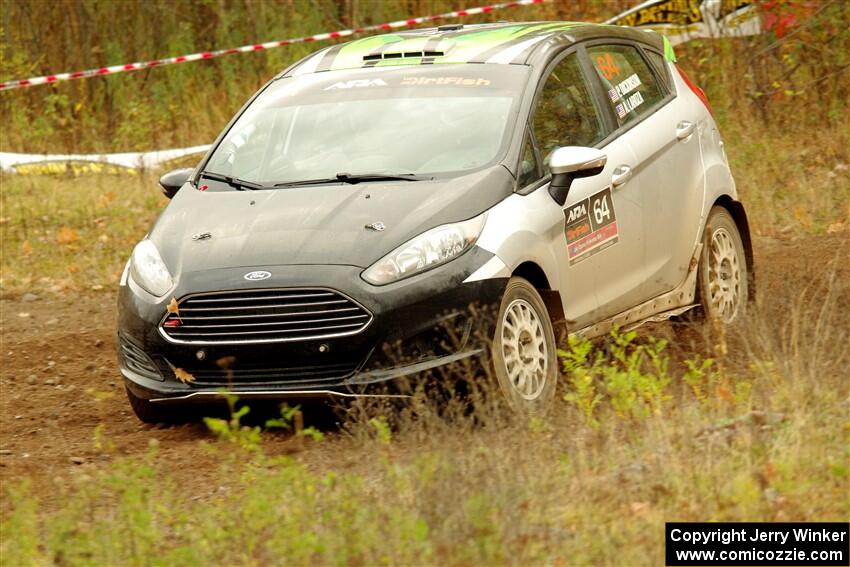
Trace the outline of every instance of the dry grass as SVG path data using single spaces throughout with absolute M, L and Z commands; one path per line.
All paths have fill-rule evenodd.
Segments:
M 841 521 L 849 517 L 850 405 L 846 370 L 850 364 L 850 274 L 847 263 L 850 192 L 846 97 L 821 101 L 809 90 L 763 119 L 749 103 L 714 97 L 733 169 L 755 233 L 807 260 L 760 270 L 758 297 L 745 323 L 727 332 L 701 325 L 675 331 L 665 324 L 648 329 L 623 349 L 644 348 L 644 363 L 627 367 L 610 359 L 611 345 L 596 345 L 602 362 L 579 365 L 563 376 L 562 398 L 551 419 L 516 422 L 493 406 L 480 405 L 474 414 L 421 399 L 405 410 L 354 406 L 321 442 L 294 436 L 288 457 L 270 455 L 282 433 L 232 427 L 228 439 L 197 442 L 217 458 L 219 490 L 197 490 L 190 471 L 173 471 L 154 445 L 145 458 L 124 459 L 56 485 L 58 505 L 43 509 L 25 479 L 6 488 L 13 512 L 0 525 L 0 550 L 5 564 L 360 564 L 662 564 L 664 521 Z M 47 295 L 112 287 L 132 247 L 165 203 L 152 176 L 97 178 L 0 177 L 1 294 L 14 297 L 30 291 Z M 591 398 L 579 396 L 574 377 L 584 372 L 594 389 Z M 738 88 L 738 74 L 725 81 L 719 71 L 713 90 Z M 820 103 L 837 117 L 812 124 Z M 694 57 L 699 69 L 711 67 L 713 59 Z M 663 336 L 671 342 L 663 349 L 649 335 Z M 770 81 L 772 66 L 756 70 Z M 837 83 L 823 92 L 847 92 Z M 830 42 L 838 58 L 848 54 Z M 598 398 L 591 410 L 581 401 Z M 109 439 L 96 439 L 106 453 Z M 813 242 L 830 250 L 806 248 Z
M 783 121 L 766 125 L 754 116 L 743 115 L 720 126 L 727 144 L 726 148 L 741 198 L 746 205 L 755 234 L 784 238 L 850 229 L 850 131 L 844 122 L 828 123 L 819 128 L 783 128 Z
M 300 441 L 289 458 L 265 455 L 263 437 L 281 435 L 265 431 L 258 441 L 244 431 L 207 447 L 218 456 L 223 490 L 199 500 L 152 451 L 142 462 L 120 461 L 63 489 L 59 511 L 39 512 L 36 497 L 19 484 L 11 489 L 14 511 L 3 523 L 3 556 L 11 563 L 53 564 L 261 564 L 271 562 L 338 564 L 661 564 L 664 521 L 841 521 L 848 517 L 848 386 L 845 370 L 850 362 L 850 333 L 845 318 L 850 306 L 847 272 L 835 260 L 811 274 L 809 284 L 772 286 L 770 296 L 762 295 L 745 324 L 723 336 L 702 325 L 683 331 L 683 340 L 658 352 L 645 337 L 626 348 L 645 347 L 670 358 L 668 371 L 662 365 L 633 367 L 642 377 L 669 378 L 661 404 L 651 412 L 638 412 L 604 392 L 592 423 L 575 403 L 561 401 L 552 419 L 515 422 L 491 407 L 480 406 L 474 415 L 441 410 L 423 399 L 402 410 L 351 408 L 340 429 L 322 441 Z M 703 373 L 687 373 L 687 363 L 713 357 L 715 363 Z M 626 368 L 606 357 L 603 368 Z
M 1 175 L 0 180 L 0 239 L 2 243 L 2 262 L 0 266 L 0 291 L 5 297 L 8 293 L 47 292 L 59 293 L 98 290 L 117 285 L 121 271 L 135 243 L 144 236 L 166 201 L 158 191 L 155 176 L 123 175 L 88 175 L 76 178 L 65 178 L 49 176 L 17 176 Z

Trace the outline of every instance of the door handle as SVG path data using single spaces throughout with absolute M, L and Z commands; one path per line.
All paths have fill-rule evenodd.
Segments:
M 696 127 L 695 123 L 690 121 L 684 120 L 677 124 L 676 131 L 676 136 L 678 140 L 683 140 L 689 137 L 694 131 Z
M 626 165 L 621 165 L 616 167 L 613 171 L 612 178 L 612 186 L 615 188 L 619 187 L 625 184 L 632 176 L 632 171 L 630 166 Z

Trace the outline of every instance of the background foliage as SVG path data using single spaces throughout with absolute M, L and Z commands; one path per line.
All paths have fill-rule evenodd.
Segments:
M 60 0 L 56 2 L 15 0 L 5 2 L 0 26 L 0 78 L 11 79 L 111 65 L 286 38 L 421 15 L 433 14 L 485 3 L 472 0 L 260 0 L 188 0 L 164 1 Z M 246 99 L 270 77 L 320 46 L 308 43 L 206 61 L 12 91 L 0 94 L 0 119 L 6 125 L 0 143 L 1 151 L 50 152 L 126 151 L 158 149 L 208 143 Z M 794 15 L 804 23 L 780 38 L 773 33 L 730 41 L 698 41 L 679 48 L 683 67 L 706 89 L 722 120 L 732 113 L 752 113 L 761 122 L 821 129 L 825 122 L 845 121 L 849 92 L 846 69 L 850 61 L 850 4 L 833 1 L 818 3 L 781 3 L 772 10 Z M 583 0 L 504 10 L 464 21 L 566 19 L 601 21 L 635 4 L 630 0 Z
M 850 128 L 846 127 L 850 94 L 850 4 L 834 1 L 819 3 L 785 3 L 773 8 L 801 22 L 779 37 L 774 31 L 753 37 L 695 41 L 678 47 L 679 65 L 706 90 L 727 144 L 727 152 L 755 234 L 781 237 L 845 230 L 850 209 Z M 446 11 L 483 3 L 470 0 L 412 0 L 393 2 L 358 0 L 214 0 L 165 2 L 66 0 L 4 3 L 0 33 L 0 77 L 10 79 L 222 48 Z M 243 102 L 271 76 L 320 46 L 304 44 L 180 65 L 0 93 L 0 151 L 76 153 L 152 150 L 209 143 Z M 56 176 L 0 176 L 0 234 L 3 250 L 0 290 L 108 288 L 117 281 L 128 253 L 165 204 L 151 176 L 88 175 L 56 183 Z M 582 0 L 507 10 L 464 21 L 564 19 L 602 21 L 634 4 L 631 0 Z
M 294 37 L 470 7 L 487 2 L 431 0 L 384 1 L 380 0 L 193 0 L 162 1 L 62 0 L 56 2 L 16 0 L 4 3 L 2 29 L 0 33 L 0 77 L 12 79 L 138 61 Z M 209 143 L 242 103 L 272 76 L 328 42 L 319 45 L 308 43 L 207 61 L 8 92 L 0 95 L 0 119 L 6 125 L 0 151 L 52 152 L 149 150 Z M 604 19 L 630 3 L 618 0 L 605 3 L 585 0 L 571 3 L 569 8 L 552 5 L 503 10 L 473 21 L 556 19 L 562 17 Z
M 663 560 L 663 521 L 837 521 L 848 517 L 848 365 L 850 358 L 847 267 L 850 129 L 847 125 L 850 4 L 838 1 L 778 4 L 803 23 L 786 34 L 696 42 L 677 48 L 681 66 L 709 93 L 756 240 L 759 295 L 746 322 L 727 336 L 710 328 L 681 329 L 667 342 L 622 334 L 603 348 L 580 342 L 564 346 L 563 398 L 552 421 L 506 422 L 499 410 L 457 415 L 421 402 L 400 414 L 376 408 L 351 408 L 325 439 L 244 428 L 238 419 L 214 421 L 217 441 L 192 426 L 143 430 L 150 448 L 121 446 L 119 403 L 89 371 L 77 378 L 77 394 L 51 395 L 50 419 L 60 420 L 58 405 L 79 404 L 66 428 L 93 426 L 89 463 L 24 469 L 28 474 L 14 477 L 4 465 L 26 461 L 4 447 L 46 447 L 32 429 L 36 413 L 14 392 L 35 393 L 13 370 L 12 348 L 32 356 L 33 372 L 49 338 L 80 319 L 37 328 L 27 313 L 10 314 L 13 307 L 34 311 L 40 307 L 21 298 L 34 293 L 46 298 L 43 312 L 69 301 L 81 302 L 87 329 L 100 312 L 88 313 L 86 299 L 110 304 L 127 255 L 166 203 L 156 188 L 156 173 L 68 177 L 0 174 L 0 289 L 4 363 L 0 377 L 17 429 L 4 429 L 0 530 L 0 556 L 5 564 L 317 564 L 657 564 Z M 466 2 L 438 0 L 386 2 L 360 0 L 4 1 L 0 13 L 0 79 L 12 79 L 246 44 L 461 8 Z M 63 152 L 150 150 L 209 142 L 245 99 L 272 75 L 319 46 L 303 45 L 159 69 L 0 93 L 0 151 Z M 491 18 L 602 20 L 633 4 L 632 0 L 563 2 L 491 14 Z M 61 346 L 81 358 L 83 336 Z M 80 410 L 113 402 L 112 413 Z M 788 258 L 798 263 L 763 264 Z

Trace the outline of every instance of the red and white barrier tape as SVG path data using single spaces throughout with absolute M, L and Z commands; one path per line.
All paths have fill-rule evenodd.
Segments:
M 256 44 L 233 48 L 191 54 L 162 59 L 111 66 L 67 73 L 54 74 L 26 79 L 9 81 L 0 83 L 0 91 L 65 81 L 141 70 L 168 65 L 209 59 L 232 54 L 259 51 L 294 44 L 340 38 L 367 32 L 392 30 L 444 19 L 457 18 L 488 13 L 499 10 L 524 6 L 542 4 L 552 0 L 514 0 L 509 2 L 505 2 L 439 14 L 419 17 L 350 29 L 321 33 L 315 35 Z

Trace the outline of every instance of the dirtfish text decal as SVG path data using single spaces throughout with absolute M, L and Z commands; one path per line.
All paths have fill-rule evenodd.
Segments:
M 475 79 L 459 77 L 441 77 L 437 78 L 415 77 L 406 77 L 402 80 L 401 85 L 406 86 L 442 85 L 482 86 L 486 86 L 491 84 L 490 80 L 482 78 Z

